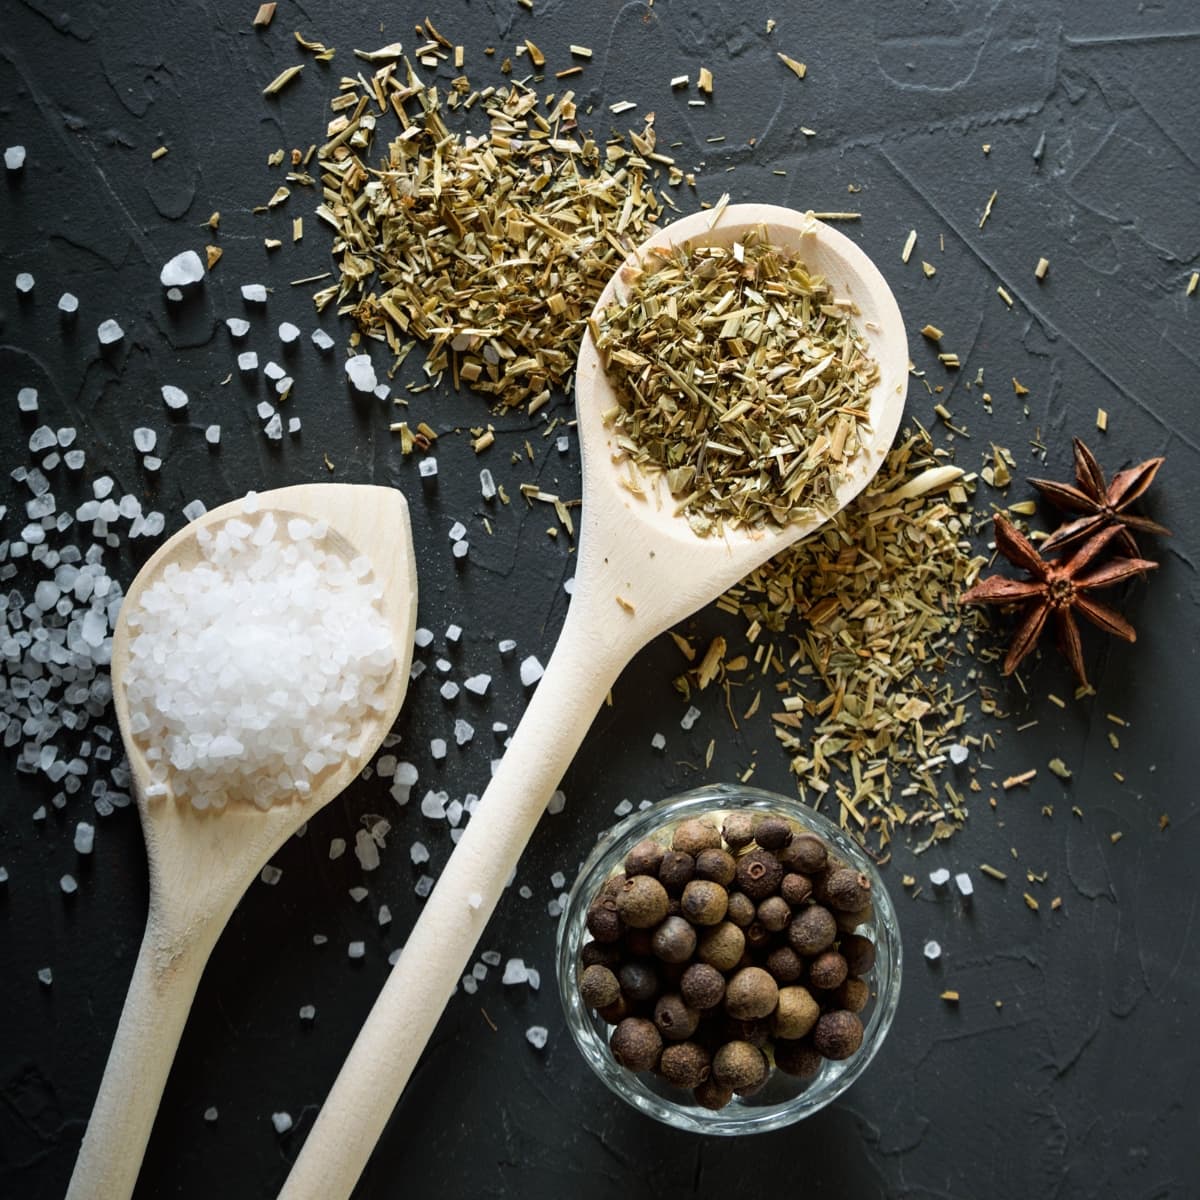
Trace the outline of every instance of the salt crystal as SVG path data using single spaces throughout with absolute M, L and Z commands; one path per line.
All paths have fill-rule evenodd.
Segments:
M 564 873 L 560 871 L 556 871 L 551 875 L 550 880 L 551 886 L 557 889 L 562 889 L 566 882 Z
M 417 782 L 418 776 L 417 768 L 411 762 L 401 762 L 397 764 L 393 777 L 394 781 L 404 786 L 411 786 Z
M 483 904 L 483 898 L 481 894 L 477 892 L 470 892 L 467 897 L 468 908 L 472 910 L 479 910 Z
M 264 421 L 268 420 L 275 412 L 274 406 L 267 401 L 261 401 L 256 407 L 256 412 L 259 418 Z
M 633 804 L 629 799 L 624 799 L 614 807 L 614 814 L 619 817 L 623 817 L 629 814 L 633 809 Z
M 73 876 L 69 874 L 64 874 L 60 879 L 60 887 L 63 893 L 69 895 L 75 893 L 78 887 L 77 882 Z
M 57 429 L 56 434 L 59 447 L 64 449 L 72 445 L 76 439 L 77 433 L 75 427 L 65 427 Z
M 349 959 L 360 959 L 364 957 L 365 953 L 365 943 L 362 941 L 352 941 L 348 944 L 347 951 Z
M 969 749 L 964 745 L 955 743 L 950 745 L 948 749 L 948 755 L 952 763 L 956 765 L 960 765 L 966 761 L 969 755 Z
M 82 450 L 74 449 L 67 452 L 64 456 L 64 462 L 69 469 L 75 471 L 82 469 L 86 460 L 85 452 Z
M 291 435 L 299 433 L 301 429 L 301 419 L 297 417 L 290 417 L 287 426 L 287 432 Z
M 421 812 L 426 818 L 440 820 L 445 818 L 445 806 L 448 799 L 447 792 L 426 791 L 421 803 Z
M 321 351 L 324 352 L 330 350 L 335 344 L 334 339 L 322 329 L 319 328 L 314 330 L 311 336 L 312 343 Z
M 237 358 L 237 363 L 239 370 L 246 372 L 256 370 L 258 366 L 258 357 L 256 352 L 248 351 L 239 354 Z
M 537 657 L 530 655 L 520 663 L 520 677 L 522 685 L 529 687 L 539 681 L 545 672 Z
M 528 973 L 524 961 L 520 958 L 511 958 L 506 962 L 502 980 L 502 984 L 510 986 L 527 983 Z
M 452 548 L 452 554 L 455 559 L 462 559 L 468 556 L 469 550 L 469 543 L 465 540 L 461 540 L 453 543 Z
M 392 919 L 392 915 L 389 907 L 385 904 L 381 904 L 377 914 L 377 924 L 382 927 L 390 924 Z
M 313 935 L 312 940 L 313 944 L 317 946 L 325 945 L 328 941 L 328 936 L 318 933 Z
M 961 896 L 965 898 L 971 897 L 974 891 L 972 879 L 968 873 L 964 872 L 955 875 L 955 884 Z
M 527 968 L 527 982 L 531 989 L 536 990 L 540 990 L 540 972 L 535 968 Z
M 282 877 L 282 870 L 271 864 L 265 864 L 260 873 L 260 881 L 269 886 L 273 886 L 277 884 Z
M 166 297 L 170 302 L 175 303 L 182 301 L 183 297 L 182 290 L 178 287 L 171 287 L 166 292 Z
M 369 894 L 367 888 L 360 886 L 356 886 L 349 889 L 348 893 L 353 903 L 361 903 Z
M 461 985 L 465 993 L 469 995 L 473 995 L 477 993 L 478 989 L 478 983 L 472 975 L 464 975 L 461 980 Z
M 507 733 L 508 729 L 508 725 L 504 722 L 497 721 L 492 723 L 492 732 L 498 735 Z
M 481 961 L 491 967 L 499 966 L 502 960 L 502 955 L 497 951 L 490 950 L 480 953 Z
M 205 433 L 206 442 L 210 445 L 219 445 L 221 437 L 221 426 L 217 424 L 206 426 Z
M 480 471 L 480 479 L 481 495 L 484 500 L 491 500 L 497 495 L 497 489 L 492 474 L 489 469 L 485 468 Z
M 69 292 L 64 292 L 59 298 L 57 306 L 60 312 L 66 315 L 72 315 L 77 312 L 79 305 L 78 298 Z
M 74 848 L 78 854 L 87 855 L 93 853 L 95 827 L 81 820 L 77 825 L 74 834 Z
M 563 587 L 565 592 L 569 595 L 573 595 L 574 592 L 575 582 L 574 576 L 564 581 Z
M 160 389 L 163 399 L 169 409 L 178 410 L 186 407 L 188 403 L 188 395 L 179 388 L 172 385 L 165 385 Z
M 27 294 L 32 291 L 35 285 L 35 279 L 33 275 L 26 272 L 22 272 L 17 275 L 15 281 L 15 285 L 18 291 L 24 294 Z
M 251 327 L 250 322 L 242 318 L 236 317 L 229 317 L 225 322 L 230 333 L 233 338 L 239 339 L 245 336 L 249 331 Z
M 26 148 L 22 145 L 13 145 L 5 149 L 4 156 L 6 169 L 14 172 L 20 170 L 24 165 L 26 158 Z
M 38 394 L 37 390 L 31 387 L 24 387 L 18 390 L 17 398 L 19 411 L 24 412 L 38 412 Z
M 281 1135 L 292 1129 L 293 1125 L 293 1121 L 289 1113 L 285 1111 L 271 1113 L 271 1120 L 277 1134 Z
M 435 660 L 435 665 L 438 670 L 443 673 L 447 673 L 452 669 L 453 665 L 450 661 L 444 658 L 439 658 Z
M 196 520 L 207 512 L 207 508 L 201 500 L 194 499 L 182 508 L 182 512 L 189 522 Z
M 652 748 L 656 750 L 663 750 L 666 745 L 666 738 L 661 732 L 657 732 L 652 736 L 651 743 Z
M 102 500 L 111 494 L 114 486 L 114 481 L 109 475 L 101 476 L 94 480 L 92 486 L 93 494 L 97 500 Z
M 315 1006 L 310 1004 L 306 1004 L 301 1006 L 298 1012 L 299 1019 L 303 1021 L 310 1022 L 315 1019 L 316 1011 Z
M 510 639 L 502 639 L 497 644 L 497 649 L 503 656 L 511 653 L 517 648 L 517 641 Z
M 924 950 L 924 955 L 927 960 L 931 962 L 937 961 L 940 958 L 942 951 L 939 943 L 933 939 L 925 943 Z
M 455 699 L 459 693 L 459 685 L 451 681 L 445 681 L 440 688 L 440 693 L 445 700 L 449 701 Z
M 415 630 L 414 637 L 414 644 L 419 648 L 424 648 L 431 644 L 434 639 L 434 634 L 428 629 L 423 627 L 419 627 Z
M 145 454 L 153 451 L 157 443 L 157 432 L 149 427 L 138 427 L 133 430 L 133 443 L 138 452 Z
M 560 902 L 556 897 L 547 903 L 547 913 L 553 920 L 561 916 L 562 907 Z
M 565 793 L 560 790 L 556 790 L 549 799 L 546 810 L 549 815 L 556 815 L 560 813 L 564 810 L 566 803 Z
M 337 860 L 344 854 L 347 843 L 343 838 L 337 837 L 333 837 L 330 842 L 328 856 L 331 861 Z
M 389 952 L 387 960 L 389 966 L 395 966 L 399 961 L 402 955 L 402 948 L 398 948 Z
M 530 1044 L 540 1051 L 546 1047 L 548 1040 L 548 1030 L 545 1026 L 535 1025 L 528 1028 L 525 1035 Z
M 294 343 L 300 335 L 300 329 L 295 325 L 289 322 L 282 322 L 278 328 L 278 334 L 280 341 L 286 344 Z
M 418 461 L 418 471 L 420 476 L 424 478 L 436 477 L 438 470 L 436 457 L 426 457 Z
M 51 967 L 42 967 L 37 972 L 37 978 L 43 985 L 49 987 L 53 981 L 53 973 Z
M 264 374 L 273 381 L 283 379 L 286 375 L 286 369 L 273 361 L 269 361 L 263 368 Z
M 359 829 L 356 834 L 355 843 L 355 855 L 363 871 L 372 871 L 378 868 L 380 864 L 380 857 L 377 844 L 368 831 L 364 829 Z
M 219 1116 L 218 1109 L 214 1106 L 210 1106 L 203 1112 L 203 1119 L 207 1122 L 212 1123 L 217 1121 Z
M 161 458 L 151 455 L 146 455 L 142 461 L 142 465 L 147 471 L 154 472 L 158 471 L 162 467 L 162 462 Z M 147 529 L 147 533 L 151 532 Z
M 193 250 L 187 250 L 177 255 L 164 264 L 160 273 L 160 282 L 163 287 L 183 287 L 199 282 L 204 278 L 205 268 L 197 252 Z
M 464 720 L 460 719 L 455 721 L 454 730 L 455 741 L 458 746 L 462 746 L 471 741 L 474 735 L 474 728 Z
M 444 635 L 447 641 L 452 643 L 456 643 L 460 641 L 463 632 L 462 627 L 456 624 L 452 623 L 447 628 Z
M 444 739 L 436 738 L 430 740 L 430 752 L 432 757 L 436 760 L 441 760 L 445 759 L 447 752 L 447 744 Z
M 40 426 L 30 435 L 28 447 L 34 454 L 57 444 L 53 430 L 46 426 Z
M 391 389 L 389 385 L 380 382 L 373 390 L 375 397 L 380 400 L 387 400 L 391 393 Z
M 488 972 L 488 967 L 482 963 L 475 963 L 472 968 L 472 978 L 478 982 L 482 982 L 487 978 Z M 491 965 L 498 965 L 499 957 L 497 955 L 497 963 Z
M 241 295 L 246 302 L 253 303 L 261 303 L 265 304 L 267 300 L 267 291 L 265 286 L 260 284 L 251 284 L 241 286 Z
M 282 420 L 278 413 L 275 413 L 265 425 L 264 430 L 266 436 L 272 440 L 280 440 L 282 436 Z
M 352 386 L 360 392 L 371 393 L 377 384 L 377 378 L 370 355 L 362 354 L 350 357 L 345 363 L 344 368 L 347 376 Z
M 451 527 L 448 534 L 450 541 L 455 542 L 461 540 L 467 532 L 466 526 L 460 521 L 455 521 Z
M 417 896 L 423 899 L 429 896 L 433 888 L 434 882 L 433 878 L 427 875 L 422 875 L 417 881 L 414 890 Z
M 427 848 L 422 842 L 413 842 L 410 847 L 410 857 L 413 865 L 420 865 L 429 861 L 430 856 Z
M 690 730 L 701 715 L 701 711 L 694 706 L 689 706 L 680 722 L 680 727 L 685 730 Z
M 950 878 L 950 873 L 948 869 L 943 868 L 939 868 L 929 873 L 929 881 L 935 887 L 942 887 L 946 885 Z

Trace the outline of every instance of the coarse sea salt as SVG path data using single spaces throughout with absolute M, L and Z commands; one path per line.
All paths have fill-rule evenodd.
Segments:
M 160 273 L 160 282 L 163 287 L 184 287 L 200 282 L 204 277 L 205 271 L 204 264 L 195 250 L 187 250 L 177 255 L 164 264 Z
M 146 751 L 149 774 L 148 798 L 185 794 L 197 808 L 222 807 L 233 797 L 251 797 L 260 808 L 310 793 L 313 780 L 327 767 L 360 753 L 364 723 L 379 706 L 396 656 L 391 633 L 380 610 L 381 584 L 323 544 L 325 530 L 305 521 L 280 525 L 269 511 L 256 520 L 236 518 L 196 534 L 202 560 L 190 568 L 170 564 L 127 617 L 131 633 L 127 683 L 131 731 Z
M 124 332 L 121 326 L 114 320 L 110 318 L 102 322 L 97 329 L 97 337 L 100 344 L 105 346 L 114 344 L 124 338 Z
M 188 403 L 188 395 L 181 389 L 172 385 L 164 385 L 161 389 L 163 400 L 169 409 L 178 410 L 185 408 Z
M 15 172 L 23 168 L 26 158 L 26 148 L 22 145 L 13 145 L 5 149 L 4 156 L 5 165 L 7 170 Z

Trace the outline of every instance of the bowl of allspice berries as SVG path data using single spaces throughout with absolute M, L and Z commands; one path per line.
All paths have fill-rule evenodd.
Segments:
M 873 862 L 844 831 L 795 799 L 737 785 L 717 784 L 673 797 L 636 812 L 602 836 L 575 883 L 558 929 L 558 981 L 569 1028 L 584 1057 L 607 1086 L 640 1111 L 675 1127 L 710 1134 L 741 1134 L 780 1128 L 819 1110 L 843 1092 L 869 1065 L 889 1029 L 900 994 L 901 950 L 895 912 Z

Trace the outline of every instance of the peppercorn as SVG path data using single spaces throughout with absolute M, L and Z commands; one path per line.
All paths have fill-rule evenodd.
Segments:
M 780 817 L 768 816 L 759 823 L 755 831 L 754 839 L 762 849 L 774 851 L 786 846 L 792 840 L 793 832 L 788 822 Z
M 727 982 L 724 1004 L 730 1015 L 739 1019 L 752 1019 L 766 1017 L 774 1011 L 777 1003 L 779 990 L 775 981 L 767 971 L 758 967 L 748 967 L 739 971 Z
M 679 851 L 671 850 L 665 853 L 658 871 L 658 879 L 671 895 L 679 895 L 685 886 L 695 875 L 695 860 L 691 855 Z
M 813 1046 L 825 1058 L 836 1060 L 846 1059 L 858 1050 L 863 1040 L 863 1025 L 858 1016 L 846 1010 L 835 1010 L 824 1014 L 817 1022 L 813 1034 Z
M 871 904 L 864 909 L 853 912 L 834 912 L 839 930 L 845 933 L 852 933 L 861 926 L 872 924 L 874 920 L 874 910 Z
M 657 994 L 659 985 L 656 971 L 650 963 L 632 961 L 622 965 L 618 972 L 618 978 L 623 996 L 631 1003 L 647 1002 Z
M 616 900 L 618 913 L 625 924 L 636 929 L 647 929 L 658 925 L 667 914 L 669 899 L 665 889 L 659 881 L 649 876 L 641 875 L 627 878 Z
M 832 1001 L 834 1008 L 843 1009 L 853 1013 L 860 1013 L 865 1009 L 870 997 L 870 987 L 863 979 L 848 977 L 832 995 Z
M 659 997 L 654 1010 L 654 1022 L 664 1039 L 673 1041 L 687 1040 L 696 1030 L 700 1017 L 696 1010 L 689 1008 L 677 992 Z
M 626 1017 L 630 1015 L 631 1007 L 624 997 L 619 995 L 617 1000 L 611 1004 L 596 1010 L 598 1015 L 609 1025 L 616 1025 Z
M 724 839 L 735 851 L 747 845 L 754 839 L 755 831 L 759 818 L 754 814 L 747 812 L 735 812 L 726 816 L 722 828 Z
M 713 1080 L 733 1090 L 755 1086 L 763 1081 L 767 1072 L 767 1062 L 761 1050 L 747 1042 L 733 1041 L 722 1045 L 713 1056 L 711 1067 Z
M 736 861 L 728 851 L 718 848 L 710 848 L 702 851 L 696 856 L 695 863 L 696 876 L 702 879 L 706 879 L 726 887 L 733 881 L 736 873 Z
M 699 940 L 695 956 L 702 962 L 707 963 L 720 971 L 730 971 L 741 958 L 745 948 L 745 939 L 743 931 L 729 921 L 725 921 L 705 932 Z
M 697 935 L 691 924 L 681 916 L 668 916 L 654 931 L 651 939 L 653 955 L 667 963 L 683 963 L 690 959 L 696 947 Z
M 680 980 L 680 991 L 686 1004 L 691 1008 L 705 1011 L 716 1007 L 724 998 L 725 980 L 720 971 L 706 963 L 698 962 L 688 966 Z
M 756 908 L 754 902 L 742 892 L 733 892 L 728 895 L 727 918 L 741 928 L 748 926 L 756 917 Z
M 585 969 L 580 980 L 580 995 L 589 1008 L 599 1009 L 614 1003 L 621 997 L 620 985 L 616 976 L 607 966 L 594 965 Z
M 672 849 L 695 856 L 705 849 L 721 848 L 721 835 L 714 825 L 705 820 L 694 818 L 682 822 L 675 830 L 672 839 Z
M 840 986 L 847 976 L 847 966 L 845 958 L 838 952 L 828 949 L 816 957 L 809 966 L 809 981 L 812 987 L 824 990 L 829 990 Z
M 820 1016 L 820 1008 L 817 1001 L 805 987 L 792 986 L 779 989 L 777 1006 L 772 1018 L 772 1032 L 780 1039 L 795 1039 L 803 1037 L 809 1033 Z
M 771 896 L 761 902 L 757 910 L 757 921 L 767 930 L 772 933 L 779 932 L 785 928 L 792 916 L 790 905 L 786 900 L 779 896 Z
M 622 956 L 619 945 L 608 943 L 604 943 L 592 940 L 583 946 L 581 952 L 581 962 L 584 968 L 594 965 L 601 965 L 614 969 L 620 964 Z
M 624 861 L 625 872 L 628 876 L 645 875 L 656 875 L 665 853 L 665 846 L 651 838 L 646 838 L 636 844 L 628 853 Z
M 768 954 L 764 964 L 766 969 L 779 984 L 787 984 L 792 983 L 799 979 L 803 973 L 804 965 L 800 956 L 789 946 L 778 946 Z
M 725 1107 L 732 1099 L 734 1090 L 716 1082 L 711 1076 L 693 1089 L 693 1096 L 697 1104 L 707 1109 L 715 1111 Z
M 787 1074 L 802 1078 L 811 1078 L 820 1072 L 823 1061 L 821 1056 L 808 1041 L 808 1040 L 779 1041 L 774 1048 L 775 1067 Z
M 866 875 L 851 868 L 841 868 L 831 873 L 825 881 L 825 892 L 829 906 L 840 912 L 859 912 L 871 902 L 871 883 Z
M 861 976 L 871 970 L 875 963 L 876 951 L 874 942 L 863 936 L 848 934 L 839 938 L 839 951 L 846 961 L 849 976 Z
M 828 861 L 828 849 L 823 840 L 815 834 L 804 832 L 794 836 L 788 847 L 788 859 L 791 870 L 810 875 L 823 869 Z
M 804 903 L 811 897 L 813 889 L 811 880 L 807 876 L 793 872 L 785 875 L 780 884 L 780 895 L 789 905 L 796 906 Z
M 757 902 L 776 892 L 783 877 L 783 869 L 771 851 L 756 849 L 745 854 L 738 860 L 736 878 L 738 886 L 750 899 Z
M 610 1039 L 610 1047 L 617 1062 L 631 1071 L 650 1071 L 657 1065 L 663 1048 L 662 1037 L 653 1022 L 642 1018 L 631 1017 L 623 1020 L 616 1026 Z
M 667 1046 L 662 1053 L 659 1064 L 659 1072 L 663 1079 L 674 1086 L 684 1088 L 696 1088 L 709 1078 L 711 1071 L 711 1058 L 708 1051 L 694 1041 L 684 1041 Z
M 724 918 L 727 910 L 728 894 L 721 885 L 711 881 L 700 879 L 694 879 L 685 886 L 681 899 L 682 914 L 695 925 L 710 926 L 720 923 Z
M 744 931 L 747 953 L 755 953 L 764 951 L 772 942 L 772 933 L 764 927 L 757 917 Z
M 616 902 L 612 897 L 601 897 L 589 907 L 586 917 L 587 928 L 597 943 L 614 943 L 620 938 L 622 931 L 622 923 L 617 911 Z
M 801 955 L 809 956 L 818 954 L 832 944 L 837 934 L 837 924 L 829 910 L 817 905 L 813 905 L 801 910 L 790 923 L 787 929 L 788 940 L 793 949 Z

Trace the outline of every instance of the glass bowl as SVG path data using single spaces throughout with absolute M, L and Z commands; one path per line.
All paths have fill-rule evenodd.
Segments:
M 875 865 L 841 829 L 796 799 L 740 785 L 716 784 L 668 798 L 627 817 L 602 835 L 582 868 L 560 920 L 557 943 L 557 979 L 567 1025 L 585 1060 L 608 1088 L 639 1111 L 675 1128 L 709 1135 L 741 1135 L 781 1128 L 819 1111 L 851 1086 L 869 1066 L 890 1028 L 900 995 L 901 945 L 895 911 Z M 628 850 L 664 826 L 711 813 L 747 810 L 780 815 L 823 838 L 838 858 L 871 879 L 874 917 L 853 932 L 872 938 L 876 947 L 876 964 L 864 977 L 871 986 L 871 998 L 863 1014 L 864 1036 L 861 1048 L 845 1061 L 823 1060 L 819 1073 L 806 1081 L 772 1068 L 766 1087 L 749 1098 L 736 1097 L 725 1108 L 713 1112 L 693 1102 L 687 1091 L 675 1088 L 652 1074 L 630 1072 L 615 1061 L 607 1044 L 612 1029 L 583 1003 L 578 986 L 580 951 L 590 937 L 586 925 L 587 908 L 605 880 L 620 867 Z

